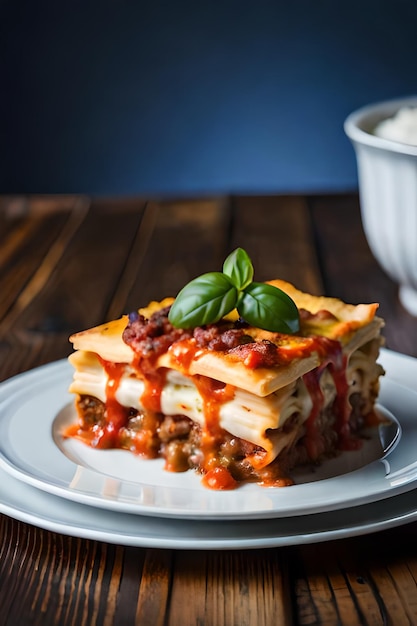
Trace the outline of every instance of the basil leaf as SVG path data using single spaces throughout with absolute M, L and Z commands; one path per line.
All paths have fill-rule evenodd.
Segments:
M 231 280 L 238 290 L 243 290 L 252 282 L 254 271 L 252 263 L 246 251 L 241 248 L 237 248 L 225 259 L 223 266 L 223 273 L 230 277 Z
M 268 284 L 254 282 L 248 285 L 240 296 L 237 308 L 239 313 L 245 321 L 252 325 L 269 331 L 290 334 L 299 331 L 299 315 L 297 307 L 291 298 L 284 292 L 278 288 Z
M 236 307 L 238 292 L 231 279 L 220 272 L 211 272 L 202 275 L 191 281 L 179 292 L 169 312 L 169 320 L 173 326 L 181 328 L 190 328 L 217 322 Z
M 225 260 L 223 266 L 223 272 L 212 272 L 204 274 L 188 283 L 178 294 L 169 312 L 169 320 L 175 326 L 181 328 L 188 328 L 215 323 L 235 309 L 250 325 L 274 332 L 286 333 L 290 334 L 298 331 L 300 327 L 298 310 L 293 300 L 283 291 L 269 284 L 252 282 L 254 271 L 251 259 L 243 248 L 237 248 Z

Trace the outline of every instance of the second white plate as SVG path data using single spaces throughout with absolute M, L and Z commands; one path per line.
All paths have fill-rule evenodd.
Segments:
M 0 512 L 11 517 L 44 529 L 72 536 L 129 546 L 178 549 L 209 550 L 259 549 L 313 543 L 356 536 L 384 530 L 417 520 L 416 501 L 416 490 L 393 497 L 388 508 L 384 501 L 327 513 L 279 519 L 219 521 L 171 519 L 126 514 L 87 506 L 55 496 L 17 480 L 0 468 Z

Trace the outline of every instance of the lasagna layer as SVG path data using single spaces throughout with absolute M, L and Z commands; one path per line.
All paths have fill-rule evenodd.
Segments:
M 70 389 L 77 397 L 78 422 L 66 435 L 80 438 L 91 446 L 123 448 L 149 458 L 164 457 L 167 471 L 183 471 L 193 467 L 202 474 L 204 484 L 213 488 L 231 488 L 244 481 L 255 481 L 267 485 L 291 485 L 289 471 L 299 464 L 316 463 L 343 450 L 360 446 L 360 430 L 375 419 L 373 411 L 382 368 L 377 364 L 383 321 L 375 316 L 376 305 L 347 305 L 336 299 L 319 298 L 300 292 L 283 281 L 272 281 L 293 298 L 300 310 L 301 331 L 297 336 L 274 333 L 250 327 L 231 315 L 217 324 L 186 331 L 171 328 L 167 317 L 171 300 L 155 303 L 135 314 L 71 336 L 76 351 L 68 358 L 76 371 Z

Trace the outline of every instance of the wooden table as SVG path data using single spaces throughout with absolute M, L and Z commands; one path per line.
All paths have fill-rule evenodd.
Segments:
M 205 271 L 220 269 L 226 254 L 238 245 L 244 247 L 253 259 L 257 281 L 280 276 L 309 291 L 340 297 L 350 302 L 380 301 L 380 314 L 386 319 L 386 347 L 417 357 L 417 321 L 405 312 L 397 300 L 396 288 L 378 266 L 369 251 L 362 230 L 356 195 L 301 197 L 222 197 L 180 201 L 104 200 L 75 197 L 2 198 L 0 209 L 0 379 L 5 379 L 45 363 L 66 357 L 70 352 L 69 333 L 100 323 L 179 290 L 189 279 Z M 181 626 L 201 625 L 342 624 L 417 624 L 417 522 L 369 535 L 304 545 L 248 550 L 183 550 L 129 547 L 51 532 L 4 515 L 0 516 L 0 625 L 128 625 L 133 624 Z

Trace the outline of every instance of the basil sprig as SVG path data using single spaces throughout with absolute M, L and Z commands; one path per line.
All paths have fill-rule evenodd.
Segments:
M 169 319 L 173 326 L 181 328 L 190 328 L 215 323 L 236 308 L 242 319 L 252 326 L 275 332 L 290 334 L 299 331 L 299 312 L 294 302 L 285 292 L 274 286 L 263 283 L 253 282 L 254 269 L 251 260 L 245 250 L 237 248 L 225 260 L 223 266 L 223 272 L 211 272 L 203 274 L 190 282 L 179 292 L 169 312 Z

